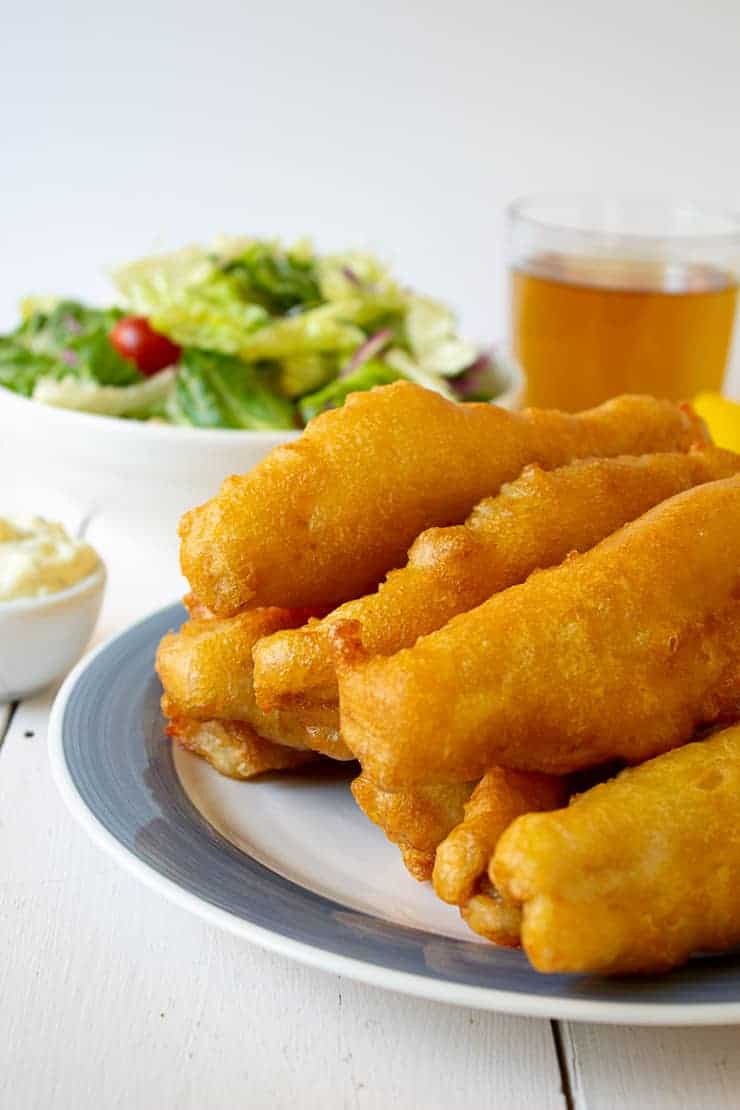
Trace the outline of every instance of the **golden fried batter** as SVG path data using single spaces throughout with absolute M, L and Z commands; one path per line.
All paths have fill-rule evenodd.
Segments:
M 364 659 L 358 626 L 339 626 L 334 631 L 338 651 L 342 735 L 374 782 L 393 791 L 436 782 L 469 781 L 494 764 L 559 774 L 618 758 L 634 764 L 688 740 L 696 726 L 740 714 L 740 476 L 693 488 L 663 503 L 590 550 L 503 592 L 394 656 Z
M 182 599 L 182 603 L 188 614 L 191 619 L 211 619 L 215 618 L 215 614 L 199 601 L 199 599 L 192 593 L 187 593 Z
M 534 569 L 558 565 L 571 550 L 584 551 L 663 500 L 691 486 L 739 473 L 740 456 L 711 447 L 691 452 L 577 461 L 548 473 L 531 465 L 514 481 L 503 486 L 498 496 L 480 502 L 464 525 L 426 531 L 412 544 L 406 567 L 391 572 L 377 592 L 344 604 L 322 619 L 265 637 L 254 649 L 255 695 L 263 708 L 335 701 L 338 693 L 329 632 L 341 620 L 357 620 L 361 623 L 363 647 L 371 655 L 388 655 L 413 644 L 420 637 L 438 629 L 457 614 L 472 609 L 498 591 L 525 580 Z
M 235 779 L 246 780 L 269 771 L 293 769 L 314 761 L 320 757 L 309 751 L 300 751 L 282 746 L 260 738 L 246 723 L 234 721 L 199 721 L 180 716 L 165 696 L 162 703 L 163 711 L 169 719 L 166 731 L 180 746 L 204 758 L 221 774 Z
M 577 797 L 566 810 L 519 817 L 501 837 L 492 865 L 493 880 L 509 899 L 523 906 L 522 943 L 531 962 L 541 972 L 649 973 L 664 971 L 681 964 L 695 951 L 720 951 L 740 942 L 740 725 L 622 772 L 618 777 Z
M 564 778 L 496 767 L 488 771 L 475 788 L 464 808 L 464 818 L 437 847 L 433 878 L 435 892 L 443 901 L 463 906 L 476 892 L 480 878 L 485 876 L 490 859 L 500 836 L 515 818 L 528 812 L 555 809 L 563 805 L 567 798 L 567 784 Z
M 470 796 L 474 783 L 424 787 L 393 794 L 378 788 L 364 773 L 352 783 L 352 793 L 358 805 L 370 820 L 381 828 L 389 840 L 399 846 L 407 869 L 419 882 L 431 878 L 436 846 L 463 817 L 463 806 Z
M 178 632 L 170 632 L 162 639 L 157 652 L 156 668 L 165 691 L 182 716 L 202 721 L 235 720 L 250 726 L 260 737 L 291 748 L 317 751 L 338 760 L 350 760 L 352 755 L 339 737 L 337 708 L 312 707 L 305 710 L 292 710 L 264 713 L 256 704 L 253 687 L 252 649 L 260 637 L 304 616 L 300 612 L 272 608 L 251 610 L 227 619 L 197 619 L 186 622 Z
M 351 396 L 342 408 L 319 415 L 296 441 L 277 448 L 246 475 L 228 477 L 214 499 L 184 515 L 181 524 L 181 567 L 197 598 L 217 615 L 230 615 L 246 605 L 333 606 L 372 590 L 388 570 L 402 563 L 410 543 L 425 528 L 460 523 L 479 499 L 491 495 L 532 461 L 551 468 L 579 457 L 684 449 L 706 437 L 691 410 L 648 397 L 622 397 L 579 415 L 533 409 L 515 414 L 489 404 L 457 404 L 406 381 Z
M 519 907 L 503 898 L 498 890 L 484 876 L 478 881 L 477 890 L 460 908 L 461 917 L 473 931 L 499 946 L 508 947 L 519 947 L 521 940 L 521 925 L 522 915 Z

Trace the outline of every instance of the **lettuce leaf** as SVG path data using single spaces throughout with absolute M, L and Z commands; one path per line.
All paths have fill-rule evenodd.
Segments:
M 124 385 L 139 381 L 142 376 L 134 364 L 120 355 L 110 342 L 109 334 L 123 313 L 114 308 L 103 309 L 91 308 L 75 301 L 62 300 L 49 310 L 31 311 L 14 334 L 16 341 L 33 353 L 51 357 L 59 363 L 58 376 L 69 375 L 101 384 Z
M 133 384 L 124 386 L 100 385 L 88 380 L 78 380 L 70 376 L 60 379 L 53 377 L 42 377 L 36 382 L 32 395 L 33 399 L 48 405 L 114 417 L 152 418 L 163 414 L 165 405 L 174 387 L 176 376 L 175 369 L 167 369 Z
M 374 256 L 359 252 L 351 252 L 343 255 L 330 256 L 318 262 L 321 290 L 326 299 L 335 304 L 342 319 L 371 330 L 389 326 L 396 331 L 399 346 L 406 351 L 425 378 L 455 376 L 474 361 L 478 353 L 475 345 L 457 337 L 455 317 L 451 310 L 439 302 L 403 289 L 392 278 L 388 270 Z
M 167 406 L 167 415 L 173 422 L 200 427 L 264 430 L 296 427 L 296 415 L 292 404 L 272 391 L 264 376 L 257 368 L 234 357 L 191 348 L 184 351 L 173 392 Z
M 383 265 L 375 256 L 367 252 L 349 251 L 317 258 L 316 265 L 321 295 L 327 301 L 342 301 L 356 296 L 379 295 L 392 299 L 399 303 L 407 296 L 391 275 L 388 267 Z
M 457 400 L 456 396 L 444 379 L 426 370 L 424 366 L 418 362 L 405 351 L 398 348 L 394 348 L 383 353 L 384 360 L 400 377 L 404 377 L 428 389 L 436 392 L 450 400 Z
M 38 380 L 42 375 L 54 373 L 55 361 L 51 356 L 36 354 L 4 336 L 0 341 L 0 385 L 24 396 L 30 397 Z
M 242 354 L 247 360 L 254 357 L 248 339 L 252 333 L 270 324 L 271 319 L 295 308 L 318 305 L 321 297 L 312 257 L 300 248 L 283 252 L 277 245 L 257 241 L 240 240 L 223 243 L 220 254 L 209 253 L 196 247 L 143 259 L 120 268 L 114 274 L 114 282 L 131 312 L 148 317 L 153 328 L 183 346 L 194 346 L 230 354 Z M 270 352 L 285 345 L 279 335 L 266 338 L 266 345 Z M 288 353 L 297 353 L 294 341 Z M 255 357 L 275 357 L 270 353 Z
M 279 390 L 285 396 L 293 399 L 318 389 L 337 376 L 338 368 L 338 361 L 336 356 L 328 353 L 310 352 L 289 356 L 274 364 L 274 370 Z
M 353 323 L 347 321 L 344 311 L 340 312 L 335 304 L 327 304 L 295 315 L 277 318 L 251 335 L 245 336 L 238 349 L 239 356 L 248 361 L 278 360 L 313 352 L 350 352 L 366 340 L 364 332 Z
M 313 257 L 302 250 L 282 250 L 279 245 L 255 241 L 245 250 L 220 264 L 221 271 L 237 281 L 240 293 L 244 301 L 261 305 L 272 315 L 286 313 L 299 306 L 303 308 L 318 306 L 322 298 Z
M 180 346 L 195 346 L 228 354 L 237 354 L 250 333 L 262 327 L 269 318 L 265 309 L 259 305 L 243 303 L 235 291 L 231 279 L 222 275 L 215 275 L 206 281 L 184 292 L 177 301 L 150 313 L 149 322 L 155 330 L 175 341 Z
M 370 360 L 362 365 L 354 372 L 331 382 L 322 389 L 301 399 L 298 404 L 299 411 L 304 422 L 307 423 L 321 412 L 340 407 L 350 393 L 367 390 L 379 385 L 390 384 L 401 376 L 380 360 Z
M 143 259 L 120 268 L 114 274 L 114 281 L 127 307 L 132 313 L 146 317 L 153 328 L 182 346 L 192 346 L 233 354 L 237 354 L 244 338 L 269 320 L 269 312 L 261 305 L 247 302 L 243 298 L 238 277 L 221 272 L 212 258 L 199 248 L 191 247 L 169 254 Z
M 476 345 L 457 337 L 455 318 L 451 310 L 433 299 L 414 295 L 409 300 L 405 320 L 405 329 L 408 345 L 416 363 L 423 367 L 426 374 L 453 377 L 475 362 L 478 352 Z
M 120 355 L 110 342 L 109 334 L 121 314 L 119 310 L 90 308 L 76 301 L 62 300 L 53 303 L 29 299 L 23 305 L 24 319 L 16 330 L 0 339 L 0 384 L 28 396 L 33 394 L 36 383 L 42 378 L 72 378 L 95 385 L 126 386 L 142 381 L 142 376 L 134 364 Z
M 116 268 L 111 275 L 114 284 L 131 313 L 147 317 L 179 300 L 187 290 L 208 280 L 216 270 L 215 262 L 205 249 L 198 246 L 188 246 L 176 251 L 149 256 Z

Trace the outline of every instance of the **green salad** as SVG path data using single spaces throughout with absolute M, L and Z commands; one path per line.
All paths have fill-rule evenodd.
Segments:
M 288 248 L 271 241 L 231 238 L 210 249 L 193 247 L 140 260 L 119 268 L 113 276 L 117 293 L 115 307 L 99 308 L 64 299 L 28 298 L 22 305 L 22 321 L 15 330 L 0 337 L 0 386 L 46 404 L 112 416 L 209 428 L 265 430 L 299 428 L 319 412 L 340 406 L 349 393 L 406 378 L 456 400 L 491 400 L 503 389 L 491 359 L 457 334 L 454 316 L 443 304 L 402 287 L 373 255 L 360 252 L 319 255 L 304 241 Z

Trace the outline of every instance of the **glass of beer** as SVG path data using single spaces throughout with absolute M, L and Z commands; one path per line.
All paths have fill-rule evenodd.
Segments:
M 730 358 L 740 272 L 740 218 L 712 214 L 691 206 L 645 199 L 566 195 L 518 200 L 508 209 L 508 238 L 511 284 L 511 350 L 525 381 L 525 404 L 574 411 L 594 406 L 620 393 L 640 393 L 685 400 L 703 391 L 720 392 Z

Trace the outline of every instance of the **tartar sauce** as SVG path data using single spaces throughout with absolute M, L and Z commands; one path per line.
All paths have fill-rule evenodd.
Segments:
M 37 516 L 0 516 L 0 602 L 29 597 L 40 597 L 63 590 L 75 584 L 93 572 L 100 563 L 97 554 L 89 544 L 74 540 L 61 524 L 49 521 Z

